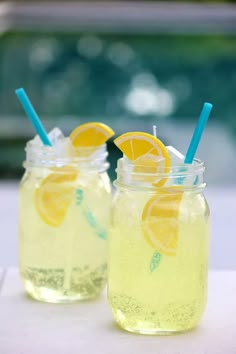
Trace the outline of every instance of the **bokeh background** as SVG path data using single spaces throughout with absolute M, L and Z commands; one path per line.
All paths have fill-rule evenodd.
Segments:
M 66 136 L 79 124 L 89 121 L 102 121 L 112 127 L 118 135 L 127 131 L 138 130 L 152 132 L 153 124 L 157 125 L 157 136 L 168 145 L 172 145 L 185 154 L 204 100 L 213 103 L 214 107 L 196 157 L 205 161 L 206 167 L 207 195 L 212 213 L 211 268 L 236 269 L 235 242 L 236 154 L 236 7 L 235 2 L 220 2 L 204 1 L 183 3 L 176 1 L 150 2 L 142 1 L 70 2 L 18 1 L 0 3 L 0 196 L 1 200 L 0 221 L 2 226 L 0 266 L 17 265 L 17 192 L 19 181 L 23 173 L 24 145 L 35 133 L 17 100 L 14 92 L 17 87 L 24 87 L 48 131 L 58 125 Z M 110 176 L 114 181 L 116 161 L 120 154 L 117 148 L 109 141 Z

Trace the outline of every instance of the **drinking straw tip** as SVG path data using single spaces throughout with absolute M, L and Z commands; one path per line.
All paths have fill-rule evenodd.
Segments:
M 24 90 L 23 88 L 19 88 L 14 91 L 16 92 L 14 93 L 19 94 L 25 91 Z
M 207 102 L 204 103 L 204 108 L 212 109 L 213 107 L 213 105 L 211 103 Z
M 22 106 L 40 138 L 44 145 L 51 146 L 53 146 L 52 145 L 42 124 L 37 114 L 28 97 L 24 89 L 23 88 L 19 88 L 15 90 L 15 92 Z
M 210 102 L 205 102 L 202 109 L 201 113 L 194 132 L 188 149 L 185 158 L 184 162 L 187 163 L 192 163 L 193 160 L 197 150 L 202 134 L 205 128 L 205 126 L 210 115 L 213 106 Z

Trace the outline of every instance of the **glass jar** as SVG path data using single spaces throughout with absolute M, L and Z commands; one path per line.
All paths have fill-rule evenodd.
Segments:
M 205 186 L 203 180 L 204 164 L 196 159 L 193 164 L 184 166 L 172 166 L 168 173 L 153 174 L 148 166 L 135 166 L 123 158 L 118 160 L 116 190 L 113 205 L 111 232 L 109 238 L 108 299 L 114 317 L 119 326 L 128 331 L 145 334 L 169 334 L 188 330 L 196 326 L 202 315 L 206 304 L 208 263 L 209 233 L 209 209 L 203 193 Z
M 75 157 L 58 157 L 53 148 L 44 146 L 39 147 L 29 142 L 26 148 L 25 173 L 20 184 L 19 199 L 19 260 L 20 272 L 26 292 L 32 297 L 38 300 L 57 303 L 68 302 L 97 297 L 101 292 L 106 282 L 107 258 L 107 232 L 110 220 L 111 198 L 111 187 L 107 172 L 108 167 L 106 145 L 101 146 L 96 150 L 89 148 L 80 149 Z

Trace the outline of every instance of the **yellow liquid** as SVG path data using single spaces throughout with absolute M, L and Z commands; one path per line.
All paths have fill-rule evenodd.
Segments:
M 84 299 L 93 298 L 99 295 L 104 287 L 106 281 L 107 261 L 107 230 L 109 225 L 111 201 L 111 191 L 109 179 L 106 173 L 80 173 L 76 181 L 69 183 L 73 185 L 73 199 L 68 209 L 63 223 L 58 227 L 51 227 L 43 221 L 35 208 L 34 199 L 35 190 L 49 171 L 35 168 L 30 174 L 26 174 L 20 186 L 19 203 L 19 250 L 20 272 L 27 293 L 34 298 L 42 301 L 53 302 L 69 302 Z M 78 190 L 83 193 L 83 200 L 78 202 Z
M 180 213 L 178 223 L 178 243 L 176 256 L 158 255 L 143 235 L 141 220 L 142 211 L 147 201 L 151 196 L 144 192 L 126 191 L 118 195 L 115 199 L 112 222 L 112 229 L 109 240 L 108 298 L 116 322 L 123 328 L 129 331 L 146 334 L 166 334 L 185 331 L 194 327 L 200 321 L 206 302 L 209 230 L 209 213 L 207 205 L 202 195 L 185 193 L 180 206 Z M 157 262 L 152 260 L 157 256 Z

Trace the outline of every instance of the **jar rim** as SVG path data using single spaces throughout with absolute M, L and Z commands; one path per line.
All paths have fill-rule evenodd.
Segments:
M 67 151 L 57 150 L 53 147 L 49 146 L 33 144 L 32 140 L 27 143 L 25 148 L 26 154 L 26 159 L 23 164 L 24 167 L 53 167 L 51 166 L 60 167 L 67 165 L 74 166 L 87 169 L 100 170 L 104 171 L 109 168 L 109 164 L 107 161 L 108 151 L 107 153 L 106 143 L 101 145 L 97 148 L 91 147 L 84 147 L 74 148 Z
M 155 176 L 157 175 L 163 177 L 170 175 L 175 175 L 175 174 L 179 175 L 181 174 L 185 175 L 189 172 L 193 172 L 197 173 L 204 172 L 205 170 L 204 162 L 200 159 L 194 158 L 193 163 L 189 164 L 180 164 L 172 165 L 168 168 L 164 167 L 162 172 L 150 172 L 150 166 L 140 163 L 136 163 L 138 162 L 133 163 L 125 157 L 121 157 L 123 158 L 118 159 L 118 163 L 117 165 L 116 172 L 119 172 L 121 169 L 121 172 L 125 172 L 130 173 L 137 175 L 148 174 L 150 177 L 151 175 Z M 142 172 L 138 172 L 138 167 L 142 168 Z M 121 164 L 118 164 L 120 160 Z M 135 165 L 135 169 L 134 171 L 134 167 Z
M 118 182 L 118 184 L 127 185 L 135 187 L 155 188 L 169 188 L 175 186 L 181 186 L 191 188 L 195 188 L 201 185 L 204 187 L 205 185 L 203 182 L 203 174 L 205 170 L 204 162 L 199 159 L 195 158 L 192 164 L 180 164 L 172 165 L 169 167 L 162 166 L 161 171 L 153 171 L 154 167 L 147 164 L 143 164 L 142 162 L 137 164 L 137 161 L 134 163 L 126 158 L 127 157 L 123 157 L 118 160 L 116 172 L 117 172 L 117 179 L 115 182 L 115 186 Z

